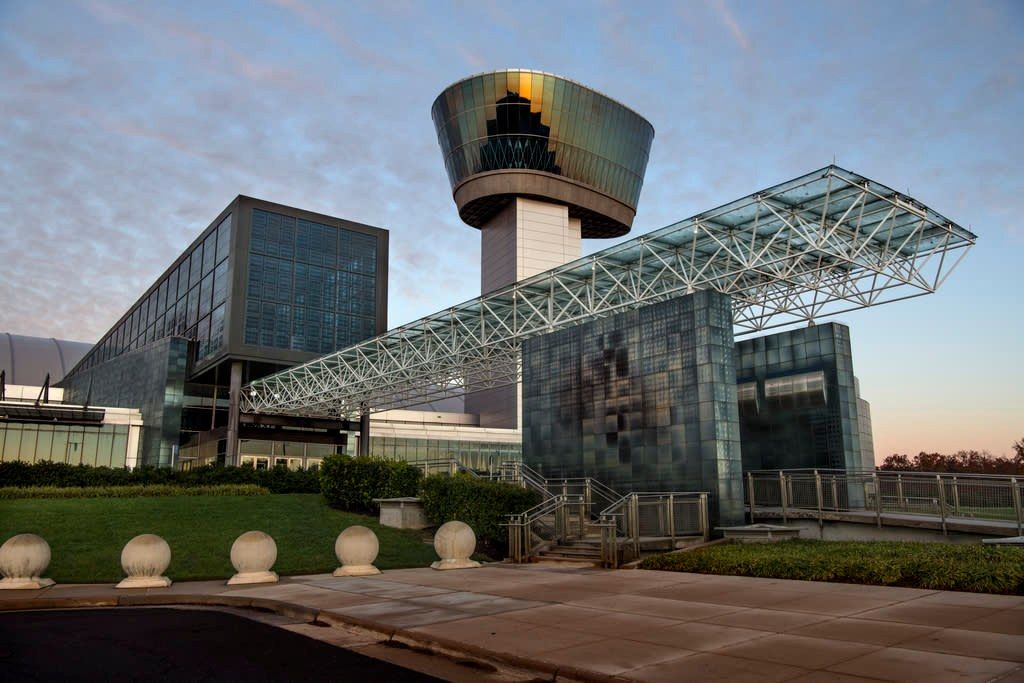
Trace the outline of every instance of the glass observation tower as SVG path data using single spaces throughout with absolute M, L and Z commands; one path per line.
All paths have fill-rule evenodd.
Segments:
M 475 75 L 452 84 L 439 95 L 432 106 L 432 115 L 456 204 L 463 222 L 482 231 L 481 291 L 483 295 L 581 257 L 581 238 L 611 238 L 627 235 L 633 222 L 654 135 L 653 125 L 630 108 L 586 86 L 550 73 L 513 69 Z M 480 426 L 510 428 L 520 426 L 515 386 L 467 393 L 466 412 L 480 414 Z

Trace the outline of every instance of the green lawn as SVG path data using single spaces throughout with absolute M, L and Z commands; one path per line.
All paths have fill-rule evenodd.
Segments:
M 913 587 L 929 589 L 1011 594 L 1024 594 L 1024 549 L 968 544 L 889 542 L 849 542 L 805 540 L 801 539 L 767 544 L 722 544 L 687 552 L 668 553 L 647 558 L 640 566 L 647 569 L 773 578 Z
M 173 580 L 225 579 L 235 573 L 229 559 L 230 546 L 238 535 L 248 530 L 260 530 L 272 535 L 278 546 L 278 559 L 273 569 L 281 575 L 330 572 L 338 565 L 333 549 L 336 537 L 344 528 L 358 523 L 374 530 L 380 542 L 380 553 L 375 564 L 382 569 L 429 566 L 437 557 L 426 533 L 380 527 L 375 518 L 335 510 L 327 507 L 320 494 L 284 494 L 264 496 L 205 496 L 157 498 L 0 500 L 0 542 L 17 533 L 34 532 L 47 540 L 53 553 L 47 576 L 58 582 L 115 582 L 124 577 L 120 564 L 120 551 L 128 540 L 141 533 L 156 533 L 170 544 L 173 558 L 167 574 Z

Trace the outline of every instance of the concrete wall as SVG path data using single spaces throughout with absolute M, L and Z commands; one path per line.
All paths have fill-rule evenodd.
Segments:
M 825 521 L 820 529 L 817 521 L 809 519 L 791 519 L 784 526 L 802 529 L 799 537 L 807 539 L 838 541 L 888 541 L 911 542 L 942 542 L 960 544 L 980 543 L 982 539 L 991 536 L 951 532 L 944 536 L 940 530 L 890 526 L 878 527 L 874 525 L 834 521 Z M 767 520 L 772 524 L 783 524 L 781 519 Z

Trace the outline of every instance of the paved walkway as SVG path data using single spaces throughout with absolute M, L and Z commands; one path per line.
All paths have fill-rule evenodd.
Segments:
M 307 622 L 365 627 L 394 640 L 460 652 L 530 670 L 585 680 L 618 679 L 646 681 L 715 680 L 742 681 L 1024 681 L 1024 597 L 633 570 L 610 571 L 566 566 L 491 564 L 479 569 L 441 572 L 424 569 L 396 570 L 371 578 L 335 578 L 328 575 L 293 577 L 273 586 L 228 587 L 222 582 L 192 582 L 127 594 L 107 586 L 58 586 L 42 591 L 5 591 L 0 594 L 0 609 L 69 604 L 87 599 L 98 605 L 155 603 L 176 600 L 271 608 L 295 619 L 281 627 L 323 638 L 325 630 Z

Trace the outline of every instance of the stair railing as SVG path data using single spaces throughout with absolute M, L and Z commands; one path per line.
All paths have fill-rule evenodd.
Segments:
M 585 502 L 582 496 L 576 496 L 559 494 L 546 499 L 537 505 L 521 513 L 509 515 L 508 520 L 504 525 L 508 527 L 509 557 L 513 562 L 520 563 L 526 562 L 546 545 L 556 545 L 573 537 L 582 538 L 586 529 Z
M 465 473 L 475 478 L 479 478 L 482 476 L 477 471 L 464 465 L 459 460 L 452 458 L 447 459 L 438 459 L 409 463 L 423 470 L 424 476 L 436 474 L 443 474 L 454 475 L 458 473 Z
M 617 567 L 620 563 L 640 558 L 641 538 L 671 538 L 674 547 L 677 537 L 701 536 L 706 542 L 710 535 L 708 512 L 708 494 L 704 492 L 634 492 L 622 496 L 600 513 L 599 524 L 602 529 L 602 560 L 605 566 Z
M 586 504 L 586 513 L 589 518 L 597 519 L 599 511 L 618 500 L 621 495 L 599 480 L 591 477 L 557 478 L 547 478 L 528 466 L 520 462 L 510 461 L 501 464 L 499 471 L 501 480 L 518 484 L 526 488 L 538 491 L 546 499 L 559 495 L 572 496 L 582 496 Z

